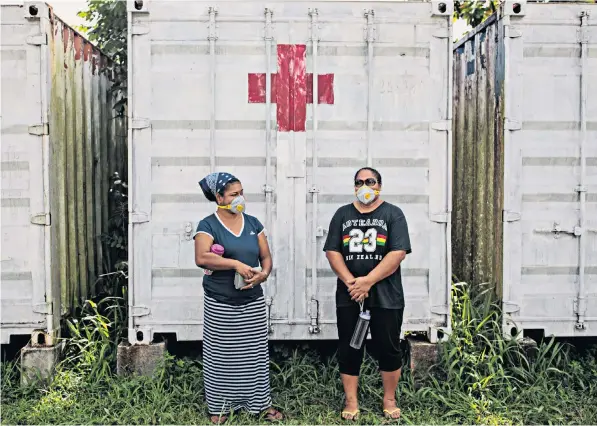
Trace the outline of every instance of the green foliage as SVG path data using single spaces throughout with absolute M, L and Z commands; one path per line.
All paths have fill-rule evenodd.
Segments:
M 403 409 L 402 424 L 597 424 L 597 362 L 595 350 L 582 356 L 569 347 L 551 341 L 541 344 L 532 358 L 517 342 L 502 337 L 498 305 L 484 293 L 471 297 L 467 284 L 457 284 L 453 290 L 453 332 L 441 348 L 441 360 L 432 368 L 430 377 L 417 384 L 407 370 L 398 388 L 398 402 Z M 205 424 L 207 420 L 204 396 L 202 360 L 176 359 L 168 354 L 152 378 L 115 376 L 113 354 L 122 325 L 124 304 L 120 299 L 111 299 L 102 304 L 88 304 L 85 319 L 74 325 L 73 337 L 66 342 L 67 360 L 59 365 L 56 376 L 50 384 L 22 387 L 18 386 L 18 370 L 13 363 L 2 363 L 2 422 L 10 424 Z M 288 415 L 283 424 L 343 424 L 339 417 L 343 395 L 336 358 L 326 360 L 313 351 L 300 346 L 280 360 L 272 358 L 272 394 L 275 404 Z M 387 424 L 381 415 L 382 385 L 375 361 L 368 355 L 363 366 L 360 384 L 361 424 Z M 230 424 L 265 424 L 262 420 L 243 412 L 230 417 Z
M 127 96 L 127 34 L 128 36 L 126 1 L 118 0 L 87 0 L 87 10 L 79 12 L 78 16 L 86 20 L 87 24 L 78 28 L 87 34 L 88 39 L 93 42 L 107 55 L 112 58 L 115 80 L 112 89 L 116 93 L 114 109 L 120 114 L 124 114 Z
M 454 5 L 455 9 L 454 16 L 455 19 L 463 19 L 473 28 L 480 24 L 497 10 L 498 1 L 496 0 L 479 1 L 475 0 L 466 0 L 462 1 L 455 1 Z

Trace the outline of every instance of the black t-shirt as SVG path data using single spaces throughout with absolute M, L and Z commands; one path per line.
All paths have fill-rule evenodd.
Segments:
M 331 222 L 326 242 L 324 246 L 324 251 L 335 251 L 342 254 L 346 265 L 355 278 L 368 275 L 390 251 L 404 250 L 407 254 L 411 252 L 411 247 L 406 219 L 401 209 L 384 201 L 377 209 L 368 213 L 360 213 L 353 204 L 342 206 L 335 214 Z M 396 272 L 373 286 L 369 293 L 368 306 L 389 309 L 399 309 L 404 308 L 404 298 L 400 267 Z M 338 278 L 336 297 L 336 303 L 338 307 L 350 306 L 355 303 L 351 298 L 346 285 Z

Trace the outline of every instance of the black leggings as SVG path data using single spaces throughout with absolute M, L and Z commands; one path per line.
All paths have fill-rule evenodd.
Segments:
M 392 372 L 402 368 L 402 355 L 400 347 L 400 336 L 403 318 L 403 309 L 392 309 L 370 308 L 371 318 L 370 323 L 371 339 L 368 343 L 376 354 L 379 362 L 379 369 L 384 372 Z M 353 376 L 359 375 L 364 353 L 365 343 L 359 351 L 349 346 L 359 316 L 360 308 L 356 302 L 354 306 L 337 308 L 337 321 L 339 341 L 338 353 L 340 373 Z

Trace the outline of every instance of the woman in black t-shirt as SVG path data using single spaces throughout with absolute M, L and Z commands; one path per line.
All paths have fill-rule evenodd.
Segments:
M 404 307 L 404 298 L 401 277 L 400 264 L 411 250 L 408 228 L 405 216 L 400 208 L 384 201 L 379 197 L 382 181 L 380 173 L 373 168 L 363 168 L 355 174 L 355 185 L 356 201 L 338 209 L 331 222 L 324 249 L 331 267 L 338 277 L 336 297 L 339 344 L 338 352 L 341 377 L 345 393 L 345 406 L 341 418 L 355 421 L 359 414 L 357 394 L 359 374 L 364 352 L 364 345 L 359 350 L 351 348 L 350 343 L 362 306 L 371 312 L 370 326 L 372 341 L 378 355 L 384 389 L 383 412 L 385 417 L 395 419 L 400 418 L 400 410 L 396 404 L 396 388 L 401 375 L 402 357 L 400 349 L 400 337 Z

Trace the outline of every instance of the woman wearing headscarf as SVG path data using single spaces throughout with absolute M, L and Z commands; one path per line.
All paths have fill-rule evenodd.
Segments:
M 230 173 L 213 173 L 198 182 L 207 200 L 217 203 L 217 211 L 200 221 L 195 238 L 195 260 L 197 265 L 212 272 L 203 277 L 204 299 L 204 321 L 203 344 L 205 393 L 211 422 L 219 425 L 226 421 L 228 413 L 242 409 L 254 414 L 262 413 L 267 420 L 275 421 L 283 418 L 282 414 L 273 408 L 270 392 L 268 338 L 266 308 L 261 284 L 266 281 L 272 269 L 272 259 L 264 228 L 258 219 L 244 213 L 245 201 L 241 182 Z M 224 255 L 214 253 L 210 250 L 215 243 L 224 247 Z M 235 287 L 235 277 L 240 284 Z

